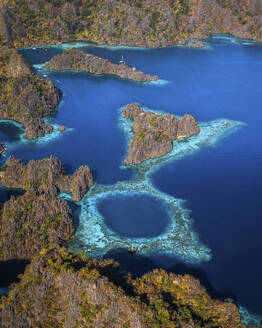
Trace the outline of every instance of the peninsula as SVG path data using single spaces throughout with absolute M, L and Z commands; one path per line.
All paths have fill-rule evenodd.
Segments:
M 123 63 L 119 64 L 115 64 L 106 59 L 85 52 L 76 48 L 72 48 L 67 50 L 63 53 L 55 56 L 45 65 L 47 68 L 59 71 L 73 70 L 92 73 L 101 75 L 104 74 L 108 75 L 108 74 L 117 76 L 123 79 L 127 79 L 139 82 L 155 81 L 158 80 L 158 76 L 153 76 L 144 73 L 138 70 L 134 67 L 130 67 Z
M 160 115 L 162 114 L 156 114 L 148 111 L 144 111 L 138 104 L 129 104 L 123 109 L 122 116 L 125 118 L 134 120 L 132 130 L 134 134 L 130 143 L 128 155 L 124 162 L 127 164 L 139 164 L 146 160 L 163 156 L 173 150 L 173 142 L 176 140 L 182 140 L 190 137 L 200 132 L 199 127 L 194 117 L 188 113 L 178 120 L 174 115 L 170 114 Z
M 64 248 L 49 248 L 42 249 L 32 260 L 18 284 L 14 285 L 8 296 L 0 298 L 0 320 L 2 328 L 20 327 L 19 328 L 37 327 L 54 328 L 52 327 L 70 328 L 74 327 L 81 328 L 110 328 L 174 328 L 178 327 L 183 328 L 211 327 L 224 328 L 246 328 L 241 322 L 239 312 L 234 304 L 211 299 L 204 289 L 196 279 L 188 275 L 177 275 L 160 270 L 156 270 L 134 280 L 128 275 L 123 274 L 118 264 L 112 260 L 91 259 L 81 254 L 77 255 L 69 252 Z
M 0 320 L 2 328 L 55 327 L 68 328 L 75 327 L 82 328 L 87 327 L 138 328 L 158 327 L 173 328 L 177 327 L 186 328 L 192 327 L 245 328 L 237 308 L 233 303 L 212 299 L 207 293 L 198 280 L 189 275 L 179 275 L 168 273 L 164 270 L 156 270 L 133 280 L 129 274 L 124 274 L 118 263 L 113 260 L 91 259 L 82 253 L 74 254 L 64 248 L 75 232 L 70 208 L 67 201 L 56 198 L 59 191 L 71 192 L 74 200 L 80 200 L 94 182 L 88 166 L 81 167 L 71 176 L 64 175 L 61 162 L 55 156 L 36 161 L 30 161 L 27 165 L 20 160 L 12 157 L 3 167 L 0 175 L 2 184 L 11 188 L 23 188 L 26 194 L 16 197 L 12 196 L 10 200 L 4 203 L 1 210 L 0 229 L 0 261 L 7 261 L 14 259 L 26 259 L 30 261 L 18 283 L 14 284 L 8 295 L 0 297 Z
M 19 159 L 11 157 L 3 167 L 0 172 L 1 184 L 5 187 L 26 190 L 23 195 L 16 197 L 12 196 L 10 200 L 5 202 L 1 211 L 0 228 L 0 260 L 21 259 L 30 259 L 44 247 L 51 246 L 56 247 L 63 246 L 74 235 L 74 228 L 70 209 L 66 201 L 58 199 L 56 197 L 60 191 L 71 193 L 72 197 L 75 201 L 80 201 L 84 195 L 93 184 L 93 178 L 89 168 L 86 166 L 81 166 L 72 176 L 64 175 L 61 162 L 55 157 L 51 156 L 52 157 L 37 161 L 31 160 L 27 165 Z
M 6 119 L 13 120 L 22 124 L 25 129 L 26 138 L 31 139 L 35 139 L 53 131 L 53 127 L 50 125 L 43 122 L 42 118 L 52 115 L 60 100 L 61 92 L 58 90 L 50 79 L 41 79 L 40 77 L 33 73 L 32 69 L 18 52 L 17 50 L 4 46 L 0 48 L 0 119 Z

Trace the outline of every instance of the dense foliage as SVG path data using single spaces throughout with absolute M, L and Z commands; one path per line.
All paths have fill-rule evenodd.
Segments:
M 78 327 L 97 327 L 106 328 L 110 327 L 133 328 L 179 328 L 193 327 L 218 328 L 243 328 L 236 306 L 230 303 L 225 303 L 211 299 L 200 285 L 199 281 L 188 275 L 182 276 L 167 273 L 163 270 L 157 270 L 133 281 L 130 276 L 122 274 L 119 267 L 114 261 L 90 259 L 82 254 L 76 255 L 63 249 L 49 249 L 42 249 L 40 254 L 34 258 L 22 277 L 21 282 L 14 286 L 8 297 L 3 297 L 0 302 L 0 317 L 3 321 L 3 327 L 28 327 Z
M 0 20 L 0 34 L 3 42 L 12 42 L 16 46 L 57 43 L 72 40 L 89 40 L 94 42 L 110 44 L 121 44 L 143 46 L 163 46 L 178 43 L 184 43 L 193 38 L 206 38 L 212 33 L 229 33 L 241 37 L 262 40 L 261 18 L 262 10 L 262 3 L 255 0 L 242 0 L 238 1 L 228 0 L 145 0 L 141 1 L 137 0 L 91 0 L 57 0 L 53 1 L 43 0 L 7 0 L 5 5 L 1 11 Z
M 41 121 L 42 117 L 48 116 L 53 112 L 59 101 L 60 93 L 50 79 L 42 79 L 38 76 L 34 74 L 29 66 L 18 52 L 14 49 L 3 46 L 0 49 L 0 119 L 10 119 L 22 123 L 26 130 L 26 136 L 31 139 L 44 135 L 46 131 L 49 132 L 53 129 Z

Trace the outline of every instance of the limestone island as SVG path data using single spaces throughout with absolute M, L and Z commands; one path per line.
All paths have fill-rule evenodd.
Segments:
M 93 178 L 88 166 L 82 166 L 71 176 L 64 174 L 63 168 L 61 162 L 55 157 L 51 157 L 36 161 L 32 160 L 27 164 L 11 156 L 0 172 L 1 183 L 4 187 L 18 189 L 23 189 L 26 193 L 17 197 L 11 196 L 11 198 L 2 205 L 0 221 L 0 261 L 5 261 L 13 259 L 25 259 L 29 260 L 43 248 L 48 246 L 57 247 L 64 246 L 68 240 L 72 238 L 74 234 L 74 227 L 70 208 L 65 200 L 57 199 L 58 192 L 67 192 L 72 194 L 72 199 L 79 202 L 93 184 Z
M 134 134 L 130 143 L 128 155 L 125 160 L 125 164 L 139 164 L 146 160 L 160 157 L 173 150 L 173 142 L 176 140 L 183 140 L 199 133 L 200 131 L 198 124 L 194 117 L 189 114 L 184 115 L 181 119 L 177 119 L 173 114 L 166 114 L 162 115 L 143 110 L 138 104 L 129 104 L 122 110 L 122 117 L 134 120 L 132 130 Z
M 42 79 L 33 72 L 29 64 L 22 57 L 17 50 L 3 46 L 0 50 L 0 119 L 9 119 L 21 123 L 25 129 L 25 134 L 27 139 L 33 139 L 44 136 L 46 133 L 50 133 L 54 130 L 52 126 L 43 122 L 42 118 L 49 116 L 53 114 L 60 100 L 61 92 L 58 90 L 50 79 Z
M 119 64 L 115 64 L 106 59 L 97 56 L 92 54 L 87 53 L 77 48 L 70 48 L 63 53 L 55 56 L 45 65 L 47 68 L 52 69 L 58 71 L 65 71 L 72 70 L 91 73 L 101 75 L 114 75 L 119 77 L 119 78 L 132 80 L 138 82 L 142 82 L 157 81 L 159 76 L 152 76 L 136 69 L 135 67 L 130 67 L 125 64 L 124 60 Z

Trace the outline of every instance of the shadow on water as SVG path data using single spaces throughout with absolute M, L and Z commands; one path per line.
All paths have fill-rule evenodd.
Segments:
M 178 274 L 187 274 L 191 275 L 199 280 L 202 286 L 206 289 L 208 293 L 212 298 L 216 298 L 221 300 L 230 299 L 234 300 L 236 303 L 236 297 L 230 290 L 226 290 L 222 292 L 218 292 L 214 288 L 210 282 L 207 274 L 204 270 L 199 267 L 187 265 L 172 257 L 164 255 L 158 255 L 157 260 L 161 259 L 161 262 L 166 263 L 175 263 L 167 268 L 162 265 L 158 264 L 156 260 L 152 257 L 144 257 L 137 254 L 130 253 L 125 249 L 116 249 L 107 253 L 107 254 L 103 257 L 107 259 L 111 258 L 115 260 L 119 263 L 121 268 L 126 272 L 130 272 L 133 278 L 137 278 L 153 270 L 162 268 L 166 270 L 171 273 Z
M 72 202 L 68 200 L 67 201 L 67 202 L 72 212 L 72 216 L 74 227 L 77 230 L 79 226 L 79 218 L 81 210 L 81 206 L 79 206 L 73 202 Z
M 15 260 L 1 261 L 0 262 L 0 286 L 6 287 L 15 282 L 19 281 L 18 275 L 24 273 L 26 267 L 30 262 L 27 260 L 23 260 L 13 259 Z
M 19 127 L 12 123 L 5 121 L 1 121 L 0 124 L 0 141 L 3 142 L 9 142 L 16 141 L 20 139 L 21 133 L 23 133 L 23 130 Z
M 20 196 L 24 194 L 26 192 L 22 189 L 13 189 L 5 188 L 0 185 L 0 202 L 2 203 L 9 200 L 11 197 L 12 196 Z

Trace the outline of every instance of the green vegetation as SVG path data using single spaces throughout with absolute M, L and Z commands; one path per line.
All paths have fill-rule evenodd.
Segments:
M 0 48 L 0 118 L 13 120 L 21 123 L 26 129 L 26 136 L 31 139 L 33 139 L 44 134 L 47 127 L 40 119 L 51 114 L 57 105 L 59 100 L 60 94 L 50 79 L 42 79 L 38 76 L 33 74 L 29 66 L 17 51 L 4 46 Z M 36 124 L 32 124 L 34 120 L 39 120 Z
M 223 0 L 210 0 L 209 2 L 201 0 L 161 0 L 157 2 L 150 0 L 141 1 L 137 0 L 116 0 L 113 6 L 110 0 L 73 0 L 69 1 L 63 0 L 50 1 L 46 0 L 39 0 L 35 2 L 23 0 L 8 0 L 5 9 L 8 13 L 0 28 L 0 44 L 13 42 L 14 47 L 65 42 L 71 40 L 86 40 L 105 44 L 124 44 L 136 46 L 156 46 L 170 45 L 176 43 L 184 43 L 193 38 L 209 37 L 208 32 L 240 34 L 239 24 L 247 25 L 248 37 L 262 40 L 261 25 L 258 18 L 262 15 L 261 10 L 256 6 L 254 1 L 244 0 L 239 1 Z M 228 17 L 229 21 L 237 16 L 237 22 L 234 18 L 230 25 L 224 17 Z M 1 32 L 6 30 L 6 25 L 9 34 Z M 221 15 L 221 19 L 215 19 Z
M 244 328 L 240 321 L 239 314 L 236 307 L 230 303 L 225 303 L 211 299 L 200 285 L 199 281 L 188 275 L 184 276 L 169 274 L 163 270 L 157 270 L 133 281 L 129 275 L 125 275 L 121 272 L 118 264 L 111 260 L 102 260 L 90 259 L 83 254 L 76 255 L 67 251 L 63 248 L 58 249 L 46 248 L 40 251 L 39 255 L 34 257 L 31 264 L 27 268 L 19 283 L 14 286 L 10 294 L 6 297 L 2 297 L 0 301 L 0 320 L 2 311 L 7 319 L 12 313 L 13 309 L 18 319 L 22 315 L 30 327 L 42 326 L 47 327 L 62 327 L 65 322 L 71 321 L 72 327 L 112 327 L 135 328 L 139 322 L 141 327 L 164 328 L 170 328 L 185 327 L 191 323 L 196 327 L 229 328 Z M 70 311 L 74 311 L 74 316 L 70 316 Z

